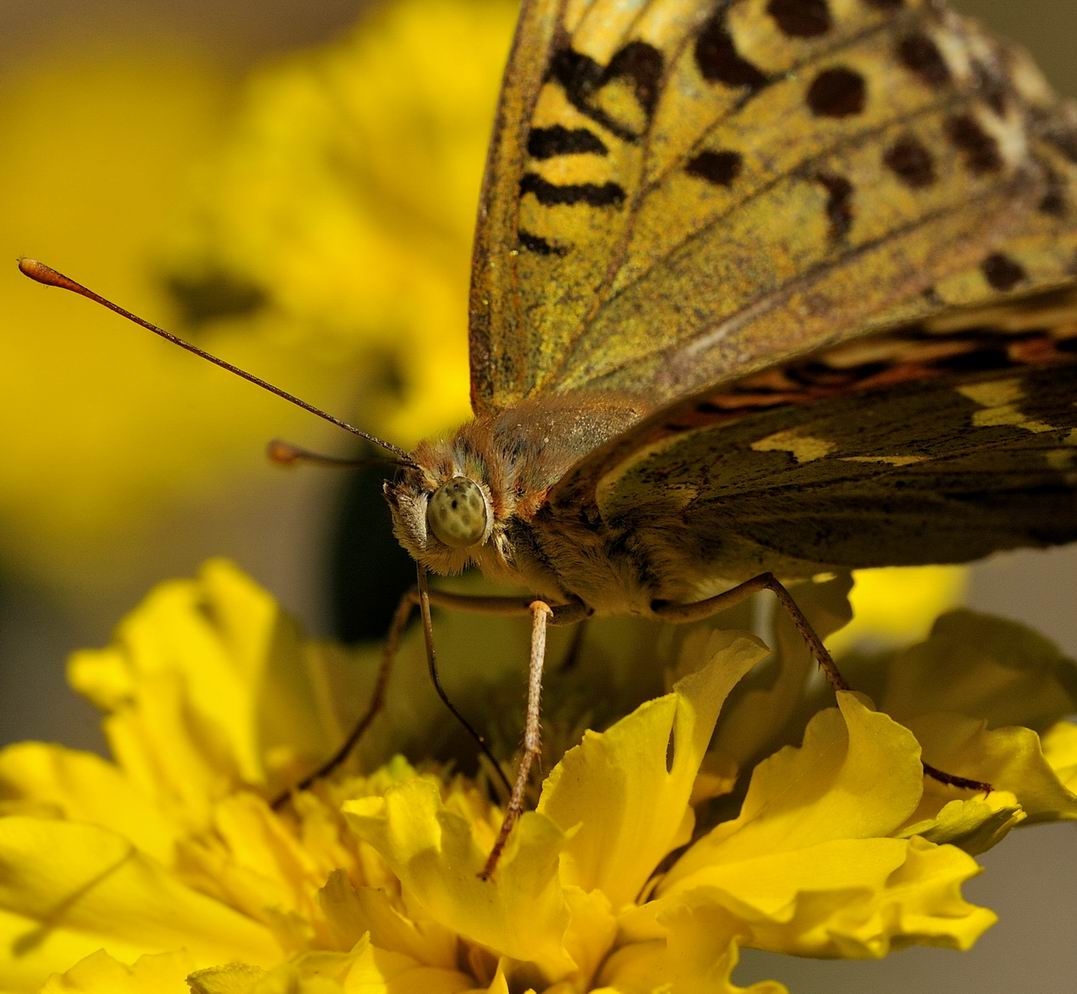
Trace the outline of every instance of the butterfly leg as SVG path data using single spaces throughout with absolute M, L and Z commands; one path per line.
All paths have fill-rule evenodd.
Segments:
M 788 591 L 772 573 L 766 572 L 750 579 L 716 596 L 700 601 L 687 604 L 668 602 L 656 602 L 651 608 L 659 618 L 676 622 L 689 622 L 703 619 L 731 608 L 757 593 L 766 590 L 771 591 L 788 615 L 820 666 L 835 691 L 852 689 L 843 677 L 826 647 Z
M 313 772 L 304 777 L 290 789 L 274 799 L 271 806 L 277 810 L 285 805 L 294 793 L 309 789 L 314 783 L 330 774 L 344 762 L 366 732 L 383 707 L 391 676 L 392 666 L 399 648 L 400 640 L 410 618 L 412 610 L 418 602 L 418 591 L 414 587 L 403 595 L 395 611 L 383 647 L 382 656 L 371 697 L 366 709 L 335 753 Z
M 540 716 L 542 677 L 545 657 L 547 624 L 554 611 L 543 601 L 537 600 L 528 605 L 532 618 L 532 629 L 529 670 L 527 704 L 523 748 L 511 793 L 497 838 L 479 875 L 485 881 L 492 876 L 515 822 L 523 811 L 525 794 L 532 766 L 541 753 L 541 720 Z
M 686 604 L 667 602 L 656 602 L 651 606 L 656 616 L 675 622 L 687 622 L 699 620 L 733 607 L 754 594 L 766 590 L 771 591 L 788 615 L 822 669 L 832 687 L 836 691 L 851 689 L 822 641 L 787 589 L 772 573 L 767 572 L 750 579 L 720 594 L 702 601 Z M 938 782 L 964 789 L 989 792 L 993 789 L 989 783 L 948 773 L 922 762 L 925 774 Z

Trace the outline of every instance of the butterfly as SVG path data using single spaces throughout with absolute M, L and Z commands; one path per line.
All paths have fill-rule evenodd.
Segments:
M 532 591 L 536 640 L 548 616 L 630 612 L 684 621 L 758 590 L 833 569 L 969 561 L 1000 549 L 1063 543 L 1077 536 L 1077 109 L 1053 95 L 1027 56 L 931 1 L 852 0 L 525 0 L 506 72 L 479 210 L 469 304 L 473 420 L 451 437 L 421 444 L 386 492 L 398 538 L 424 570 L 452 574 L 468 567 Z M 531 701 L 524 759 L 537 748 L 537 700 Z
M 529 613 L 533 623 L 525 746 L 501 830 L 485 872 L 491 873 L 521 805 L 529 771 L 539 748 L 539 699 L 547 623 L 627 612 L 678 621 L 706 616 L 762 589 L 777 595 L 837 687 L 841 676 L 781 582 L 837 569 L 969 561 L 1001 549 L 1064 543 L 1077 536 L 1077 108 L 1054 95 L 1028 57 L 932 0 L 524 0 L 500 98 L 479 209 L 470 296 L 471 422 L 408 453 L 379 440 L 400 467 L 385 489 L 397 538 L 418 563 L 418 585 L 396 614 L 375 699 L 348 743 L 318 773 L 334 766 L 370 722 L 384 694 L 393 648 L 414 604 L 419 605 L 432 661 L 430 605 Z M 531 592 L 527 598 L 470 598 L 429 590 L 426 576 L 469 569 Z

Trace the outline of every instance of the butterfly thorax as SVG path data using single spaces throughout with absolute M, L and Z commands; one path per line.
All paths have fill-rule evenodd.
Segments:
M 558 568 L 555 535 L 552 550 L 548 533 L 540 543 L 539 532 L 549 530 L 538 521 L 551 488 L 580 459 L 639 420 L 649 409 L 639 397 L 606 394 L 556 396 L 533 400 L 471 420 L 450 437 L 422 442 L 411 455 L 416 466 L 403 468 L 396 481 L 384 485 L 396 537 L 417 562 L 437 574 L 455 574 L 475 565 L 492 581 L 526 587 L 530 592 L 559 601 L 589 600 Z M 475 541 L 466 543 L 469 527 Z M 454 523 L 464 527 L 454 532 Z

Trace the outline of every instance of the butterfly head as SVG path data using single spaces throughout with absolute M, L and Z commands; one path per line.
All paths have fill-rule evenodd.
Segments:
M 489 487 L 456 465 L 439 466 L 437 470 L 418 465 L 403 469 L 396 480 L 385 484 L 384 490 L 392 516 L 394 533 L 403 546 L 419 563 L 439 574 L 460 572 L 473 561 L 480 548 L 488 541 L 494 531 L 494 518 Z

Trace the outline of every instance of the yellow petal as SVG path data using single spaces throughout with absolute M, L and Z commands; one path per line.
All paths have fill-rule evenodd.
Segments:
M 50 820 L 10 817 L 0 821 L 0 934 L 6 953 L 0 960 L 0 988 L 27 989 L 41 984 L 49 974 L 62 970 L 101 947 L 118 959 L 129 962 L 145 953 L 185 948 L 198 966 L 240 958 L 256 963 L 272 962 L 280 952 L 268 931 L 228 907 L 194 891 L 172 878 L 153 860 L 135 850 L 127 840 L 98 827 Z
M 201 971 L 194 972 L 188 979 L 191 994 L 253 994 L 267 974 L 264 970 L 246 964 L 233 962 L 225 966 L 208 968 Z
M 850 598 L 853 615 L 851 623 L 827 638 L 827 645 L 833 653 L 840 654 L 860 642 L 872 643 L 904 644 L 927 637 L 932 619 L 962 603 L 967 584 L 967 568 L 948 566 L 902 567 L 856 571 Z
M 674 991 L 678 994 L 787 994 L 787 988 L 775 981 L 763 981 L 744 988 L 732 983 L 731 975 L 739 959 L 737 936 L 738 924 L 723 909 L 714 907 L 685 907 L 670 915 L 668 940 L 636 943 L 621 947 L 610 956 L 601 974 L 602 986 L 591 994 L 652 994 L 659 991 Z
M 903 652 L 892 664 L 885 693 L 877 700 L 880 708 L 906 724 L 915 716 L 931 712 L 952 712 L 987 721 L 988 726 L 1022 725 L 1036 729 L 1046 727 L 1075 710 L 1071 661 L 1064 657 L 1050 640 L 1017 623 L 961 609 L 938 619 L 928 640 Z
M 211 803 L 241 783 L 264 784 L 267 778 L 266 755 L 287 743 L 287 757 L 327 755 L 344 735 L 334 705 L 343 688 L 333 686 L 329 671 L 344 673 L 349 667 L 330 664 L 328 649 L 303 640 L 299 628 L 266 592 L 226 561 L 210 561 L 196 580 L 160 584 L 121 625 L 109 649 L 75 654 L 69 673 L 74 686 L 112 714 L 105 725 L 117 760 L 142 792 L 180 811 L 189 823 L 200 824 L 208 818 Z
M 193 968 L 193 960 L 186 951 L 142 955 L 130 966 L 120 962 L 102 950 L 91 954 L 61 975 L 51 977 L 41 990 L 41 994 L 188 994 L 186 978 Z
M 700 868 L 806 847 L 828 840 L 885 836 L 901 825 L 917 806 L 923 787 L 918 744 L 912 734 L 887 716 L 870 710 L 852 693 L 838 693 L 839 708 L 822 711 L 809 723 L 802 748 L 786 747 L 756 767 L 738 819 L 721 824 L 692 846 L 670 871 L 660 889 L 666 892 Z
M 1026 820 L 1027 816 L 1011 792 L 996 790 L 987 795 L 980 794 L 947 800 L 949 796 L 958 791 L 927 781 L 921 804 L 905 826 L 897 834 L 903 837 L 921 836 L 937 844 L 947 843 L 958 845 L 966 852 L 976 854 L 986 851 L 998 843 L 1016 826 Z
M 192 994 L 360 994 L 460 994 L 469 988 L 472 980 L 457 970 L 427 967 L 402 954 L 379 949 L 366 936 L 348 952 L 313 952 L 302 954 L 270 970 L 262 971 L 240 963 L 200 971 L 190 978 Z
M 545 815 L 527 812 L 516 825 L 492 881 L 478 879 L 487 855 L 473 837 L 471 823 L 445 808 L 436 783 L 426 778 L 417 778 L 389 790 L 383 798 L 367 798 L 346 803 L 343 809 L 357 835 L 376 849 L 399 877 L 407 900 L 416 902 L 430 918 L 499 954 L 534 963 L 552 979 L 573 970 L 574 963 L 562 944 L 570 914 L 556 876 L 558 858 L 563 842 L 562 833 Z
M 818 671 L 818 666 L 801 636 L 785 612 L 772 604 L 771 623 L 773 634 L 766 637 L 773 648 L 772 657 L 741 682 L 732 694 L 715 736 L 715 749 L 742 769 L 789 740 L 783 735 L 787 724 L 803 710 L 805 689 L 812 686 Z M 801 583 L 792 588 L 793 596 L 816 632 L 825 638 L 848 623 L 850 616 L 848 596 L 853 581 L 847 573 L 829 579 Z
M 588 891 L 600 889 L 615 908 L 632 901 L 659 861 L 677 844 L 683 843 L 686 817 L 690 817 L 689 798 L 719 712 L 729 692 L 767 650 L 757 639 L 733 633 L 715 632 L 708 646 L 707 665 L 678 682 L 672 693 L 646 703 L 602 734 L 587 731 L 581 745 L 569 751 L 548 777 L 537 809 L 569 835 L 562 863 L 562 881 Z
M 357 937 L 369 932 L 371 942 L 379 948 L 408 955 L 418 963 L 449 968 L 457 963 L 458 941 L 455 933 L 431 921 L 417 921 L 414 911 L 409 918 L 395 907 L 385 890 L 368 887 L 355 887 L 344 872 L 339 870 L 333 872 L 318 895 L 319 903 L 336 934 L 342 941 L 349 937 L 353 944 Z
M 1066 788 L 1045 756 L 1038 735 L 1030 729 L 1013 726 L 987 730 L 982 722 L 961 715 L 932 713 L 910 720 L 908 725 L 923 745 L 925 758 L 934 765 L 951 772 L 987 781 L 998 791 L 1012 794 L 1031 820 L 1077 819 L 1077 795 Z M 945 792 L 932 788 L 935 794 L 952 799 L 954 791 Z
M 656 899 L 622 920 L 627 932 L 638 937 L 658 937 L 672 928 L 682 907 L 717 906 L 736 918 L 754 946 L 806 955 L 880 956 L 896 945 L 916 941 L 965 947 L 994 920 L 990 913 L 966 904 L 959 895 L 959 883 L 978 872 L 976 864 L 957 848 L 936 846 L 919 839 L 888 838 L 915 809 L 923 788 L 918 746 L 911 733 L 886 716 L 869 710 L 854 694 L 839 693 L 839 709 L 820 713 L 809 725 L 802 748 L 783 750 L 757 767 L 738 819 L 719 825 L 688 850 L 658 885 Z
M 1045 757 L 1062 783 L 1069 791 L 1077 793 L 1077 724 L 1067 721 L 1061 721 L 1051 727 L 1043 737 L 1042 741 Z
M 0 751 L 0 797 L 23 800 L 55 808 L 56 812 L 67 819 L 92 823 L 124 835 L 142 851 L 165 863 L 171 860 L 176 837 L 176 829 L 153 803 L 133 786 L 114 765 L 94 754 L 38 743 L 22 743 Z

